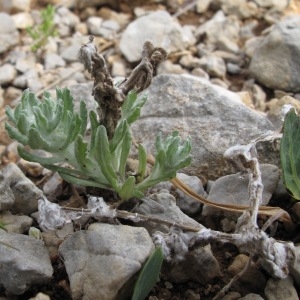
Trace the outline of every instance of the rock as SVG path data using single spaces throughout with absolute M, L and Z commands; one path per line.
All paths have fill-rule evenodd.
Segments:
M 2 172 L 4 177 L 8 183 L 15 197 L 15 201 L 11 211 L 16 214 L 21 213 L 28 215 L 38 210 L 38 200 L 43 196 L 43 192 L 35 186 L 33 182 L 26 177 L 22 171 L 18 168 L 16 164 L 12 163 L 8 163 L 5 167 Z
M 58 55 L 54 53 L 50 53 L 45 56 L 45 70 L 56 69 L 54 68 L 60 67 L 64 67 L 66 64 L 65 60 L 63 59 Z
M 255 262 L 251 262 L 249 267 L 246 271 L 239 279 L 240 283 L 245 287 L 246 287 L 246 291 L 257 291 L 262 290 L 265 288 L 267 281 L 264 275 L 254 263 Z M 240 271 L 241 272 L 247 263 L 249 259 L 248 255 L 240 254 L 239 255 L 235 257 L 235 258 L 228 268 L 228 272 L 233 276 L 237 275 Z M 255 278 L 255 280 L 252 279 Z
M 238 299 L 240 300 L 264 300 L 260 295 L 251 293 L 249 294 L 248 294 L 245 296 L 241 298 Z
M 185 75 L 160 75 L 155 77 L 147 92 L 148 99 L 141 113 L 141 118 L 132 125 L 133 135 L 137 139 L 143 142 L 149 153 L 155 153 L 154 144 L 156 136 L 160 131 L 164 134 L 169 134 L 174 130 L 179 130 L 182 137 L 191 136 L 193 161 L 191 165 L 185 169 L 185 173 L 202 178 L 203 176 L 213 180 L 225 174 L 236 173 L 235 169 L 224 160 L 223 153 L 232 145 L 249 143 L 253 139 L 273 128 L 272 124 L 264 117 L 242 104 L 240 97 L 231 92 L 197 77 Z M 278 155 L 273 148 L 265 150 L 267 145 L 263 144 L 259 152 L 260 162 L 264 162 L 267 156 L 268 163 L 277 165 Z
M 126 77 L 126 69 L 124 63 L 120 61 L 114 61 L 112 64 L 112 69 L 111 73 L 112 77 Z
M 44 283 L 46 281 L 50 280 L 53 272 L 53 270 L 47 250 L 44 246 L 42 241 L 29 237 L 25 235 L 8 233 L 0 231 L 1 243 L 6 243 L 6 247 L 0 246 L 0 261 L 1 265 L 0 274 L 0 282 L 9 293 L 16 295 L 20 295 L 30 288 L 31 285 Z
M 210 20 L 204 23 L 198 27 L 195 33 L 196 38 L 200 39 L 201 37 L 205 37 L 206 43 L 216 45 L 221 38 L 224 44 L 224 39 L 227 39 L 232 42 L 237 43 L 239 40 L 239 33 L 240 27 L 238 18 L 235 16 L 225 16 L 223 12 L 220 9 Z
M 294 282 L 292 277 L 288 276 L 287 278 L 283 279 L 274 279 L 272 278 L 268 280 L 267 285 L 265 289 L 265 292 L 266 300 L 295 300 L 299 299 L 297 292 L 294 286 Z
M 0 85 L 5 85 L 10 83 L 14 80 L 17 73 L 16 69 L 10 64 L 7 63 L 0 66 Z
M 255 3 L 259 6 L 265 8 L 272 8 L 281 11 L 286 8 L 289 4 L 289 1 L 287 0 L 255 0 Z
M 29 12 L 31 10 L 31 6 L 33 1 L 31 0 L 11 0 L 11 9 L 13 13 L 20 12 Z
M 12 15 L 12 17 L 15 23 L 17 29 L 26 29 L 27 27 L 31 27 L 34 25 L 34 21 L 30 13 L 28 12 L 20 12 L 20 13 Z
M 264 85 L 272 89 L 280 89 L 285 91 L 298 92 L 300 91 L 300 69 L 299 65 L 300 57 L 300 42 L 299 38 L 300 32 L 300 21 L 299 17 L 290 17 L 276 24 L 268 35 L 264 38 L 252 57 L 249 69 L 255 79 Z
M 299 286 L 300 282 L 300 245 L 298 244 L 296 245 L 295 246 L 295 257 L 294 262 L 293 264 L 289 266 L 289 271 L 291 276 L 293 276 L 293 278 L 297 286 Z
M 63 188 L 62 189 L 63 180 L 60 175 L 56 172 L 52 174 L 49 174 L 48 179 L 43 186 L 43 191 L 46 197 L 55 197 L 55 195 L 61 195 Z
M 130 23 L 124 31 L 120 41 L 120 50 L 129 62 L 135 62 L 141 59 L 141 55 L 142 47 L 146 39 L 147 40 L 151 40 L 155 46 L 164 48 L 169 53 L 186 49 L 187 47 L 195 44 L 196 40 L 188 30 L 188 28 L 185 30 L 177 23 L 167 11 L 157 11 L 144 16 L 143 16 Z
M 35 297 L 28 299 L 31 300 L 51 300 L 49 296 L 40 292 L 41 293 L 38 293 Z
M 59 254 L 58 249 L 60 245 L 64 240 L 64 238 L 62 237 L 57 237 L 55 233 L 56 232 L 42 232 L 41 235 L 42 239 L 44 242 L 48 252 L 51 261 L 56 260 L 59 256 Z
M 188 252 L 184 257 L 184 259 L 175 263 L 169 262 L 165 262 L 162 268 L 162 272 L 164 279 L 173 282 L 182 283 L 191 280 L 196 281 L 204 285 L 214 278 L 220 275 L 220 268 L 218 262 L 212 253 L 210 245 L 203 247 L 196 247 Z M 203 226 L 183 213 L 176 204 L 176 201 L 174 197 L 168 193 L 162 190 L 161 192 L 154 194 L 149 197 L 142 199 L 143 203 L 136 208 L 136 212 L 160 218 L 164 220 L 198 228 L 203 228 Z M 147 229 L 150 234 L 151 235 L 158 231 L 168 233 L 169 231 L 169 226 L 157 223 L 156 224 L 141 222 L 139 225 Z
M 191 54 L 187 54 L 187 55 L 182 56 L 180 60 L 179 61 L 180 65 L 181 65 L 186 68 L 190 69 L 194 68 L 201 67 L 200 59 L 196 57 Z
M 5 211 L 7 212 L 0 213 L 0 219 L 5 225 L 5 229 L 6 229 L 8 233 L 17 233 L 22 234 L 27 233 L 33 221 L 31 217 L 18 215 L 12 215 L 9 211 Z
M 181 191 L 177 189 L 176 190 L 176 202 L 178 206 L 183 212 L 189 216 L 194 216 L 198 214 L 201 210 L 202 206 L 202 204 L 191 198 Z M 204 189 L 201 181 L 198 177 L 194 176 L 189 176 L 183 173 L 177 173 L 177 178 L 178 178 L 184 183 L 188 186 L 199 195 L 203 196 L 204 198 L 208 197 Z
M 0 211 L 4 211 L 9 209 L 13 206 L 14 202 L 14 195 L 11 189 L 10 188 L 8 183 L 1 172 L 0 173 Z
M 76 62 L 80 59 L 78 59 L 78 55 L 81 45 L 77 44 L 73 44 L 69 46 L 65 48 L 64 48 L 60 54 L 61 58 L 65 60 L 68 63 Z
M 172 63 L 170 60 L 166 60 L 159 64 L 159 65 L 157 68 L 157 74 L 180 74 L 189 73 L 184 69 L 183 69 L 181 65 Z
M 78 4 L 80 9 L 88 7 L 95 7 L 106 6 L 106 5 L 110 7 L 117 8 L 119 2 L 116 0 L 80 0 Z
M 226 204 L 245 205 L 249 205 L 249 192 L 248 188 L 249 184 L 249 175 L 247 174 L 242 176 L 239 172 L 238 174 L 227 175 L 216 180 L 211 189 L 207 198 L 209 200 L 218 203 Z M 262 205 L 267 205 L 272 196 L 272 195 L 276 188 L 279 180 L 280 174 L 279 168 L 276 166 L 268 164 L 261 164 L 260 167 L 262 175 L 262 181 L 264 186 L 262 198 Z M 202 212 L 202 216 L 213 216 L 222 215 L 229 216 L 236 215 L 235 213 L 229 212 L 205 205 L 204 204 Z
M 209 80 L 209 75 L 201 68 L 194 68 L 191 73 L 191 75 L 193 75 L 204 79 Z
M 226 66 L 227 71 L 230 75 L 231 74 L 237 75 L 241 73 L 241 69 L 239 65 L 231 63 L 227 63 Z
M 36 55 L 33 53 L 29 53 L 27 54 L 23 53 L 19 53 L 19 57 L 17 58 L 15 67 L 17 71 L 21 72 L 19 73 L 24 73 L 28 71 L 34 70 L 36 69 Z
M 224 60 L 220 57 L 212 55 L 202 57 L 199 61 L 199 66 L 205 70 L 209 75 L 215 77 L 224 78 L 226 73 L 226 66 Z
M 249 18 L 255 16 L 257 17 L 258 13 L 258 9 L 256 4 L 252 2 L 250 2 L 246 0 L 221 0 L 221 7 L 223 12 L 227 15 L 235 15 L 239 17 L 241 19 Z
M 44 168 L 38 163 L 34 162 L 30 162 L 25 160 L 21 158 L 18 162 L 17 164 L 24 174 L 34 177 L 38 177 L 42 175 Z
M 11 16 L 6 13 L 0 12 L 0 38 L 1 42 L 0 47 L 0 54 L 8 50 L 13 46 L 17 45 L 19 41 L 19 34 L 16 28 L 14 21 Z
M 250 38 L 245 42 L 243 49 L 244 53 L 249 57 L 252 58 L 256 52 L 260 45 L 263 40 L 263 38 L 262 36 L 256 37 L 257 36 Z
M 118 32 L 120 29 L 120 27 L 117 21 L 111 20 L 104 20 L 99 30 L 99 35 L 100 35 L 106 39 L 111 40 L 117 39 L 116 38 L 116 36 Z
M 73 30 L 80 22 L 80 20 L 78 16 L 70 11 L 67 7 L 63 6 L 59 6 L 56 10 L 56 12 L 54 20 L 55 24 L 57 24 L 58 30 L 60 37 L 66 37 L 70 36 Z
M 100 299 L 104 300 L 121 299 L 126 294 L 132 293 L 133 283 L 136 278 L 135 276 L 140 269 L 142 265 L 154 250 L 154 245 L 149 235 L 145 229 L 122 225 L 113 225 L 101 223 L 94 223 L 85 231 L 79 231 L 67 237 L 59 247 L 59 253 L 62 255 L 69 278 L 72 295 L 72 299 Z
M 103 21 L 103 19 L 99 17 L 92 16 L 88 18 L 87 21 L 86 21 L 89 32 L 94 35 L 100 35 L 100 31 L 101 25 Z
M 212 0 L 197 0 L 196 3 L 196 10 L 198 13 L 202 13 L 206 12 L 209 7 L 210 3 L 211 5 Z
M 97 15 L 99 16 L 104 20 L 111 20 L 116 21 L 119 25 L 120 28 L 123 28 L 130 23 L 131 19 L 131 14 L 129 13 L 118 12 L 111 9 L 107 7 L 102 7 L 98 10 Z
M 292 105 L 296 108 L 299 113 L 300 111 L 300 102 L 296 99 L 290 96 L 285 96 L 279 99 L 272 99 L 268 102 L 266 103 L 268 120 L 269 119 L 278 129 L 282 124 L 281 110 L 284 104 L 290 104 Z
M 229 292 L 222 298 L 220 299 L 223 300 L 240 300 L 241 296 L 240 293 L 236 292 Z

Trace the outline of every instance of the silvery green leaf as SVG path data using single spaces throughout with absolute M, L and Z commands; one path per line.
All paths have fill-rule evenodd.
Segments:
M 87 116 L 88 114 L 85 102 L 81 100 L 80 102 L 79 115 L 81 122 L 80 134 L 83 136 L 84 136 L 87 126 Z
M 131 124 L 139 118 L 141 109 L 145 103 L 147 99 L 146 95 L 145 94 L 137 96 L 137 93 L 133 91 L 130 91 L 127 96 L 121 108 L 122 110 L 122 116 L 121 121 L 126 120 L 129 125 Z
M 138 158 L 139 162 L 137 174 L 137 183 L 141 182 L 144 178 L 146 170 L 147 162 L 147 154 L 145 149 L 142 144 L 139 144 L 138 149 Z
M 135 177 L 133 176 L 129 176 L 123 184 L 121 188 L 118 193 L 121 199 L 123 200 L 127 200 L 131 198 L 132 197 L 135 186 Z
M 112 166 L 112 161 L 111 154 L 109 148 L 109 144 L 106 130 L 104 126 L 100 125 L 98 128 L 96 133 L 95 146 L 97 150 L 94 154 L 95 158 L 97 162 L 100 166 L 102 172 L 107 180 L 110 184 L 113 189 L 118 192 L 119 190 L 118 182 L 118 178 Z
M 20 131 L 15 128 L 8 123 L 6 121 L 5 126 L 5 128 L 8 134 L 11 139 L 14 139 L 21 143 L 21 144 L 26 145 L 28 142 L 28 137 L 20 133 Z

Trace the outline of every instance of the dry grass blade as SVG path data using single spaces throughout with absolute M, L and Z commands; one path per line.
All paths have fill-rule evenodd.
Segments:
M 225 204 L 221 204 L 210 201 L 199 195 L 188 186 L 181 181 L 177 177 L 169 181 L 184 193 L 192 198 L 197 201 L 203 204 L 207 205 L 224 210 L 243 213 L 244 210 L 249 208 L 249 206 L 239 205 Z M 279 216 L 280 220 L 291 224 L 292 222 L 290 215 L 282 209 L 278 207 L 260 206 L 259 209 L 259 214 L 263 215 L 272 216 Z M 154 160 L 153 156 L 149 155 L 148 154 L 147 161 L 149 164 L 154 165 Z
M 171 183 L 183 192 L 194 199 L 204 204 L 217 208 L 229 211 L 238 212 L 242 213 L 244 210 L 249 208 L 248 206 L 240 205 L 224 204 L 220 204 L 210 201 L 199 195 L 185 184 L 177 178 L 170 180 Z M 278 207 L 260 206 L 259 209 L 259 214 L 270 216 L 279 215 L 281 220 L 287 222 L 292 222 L 290 216 L 287 212 L 282 209 Z

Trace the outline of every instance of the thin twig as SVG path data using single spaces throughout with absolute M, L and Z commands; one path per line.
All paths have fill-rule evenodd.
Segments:
M 135 222 L 145 222 L 145 221 L 158 223 L 165 224 L 169 226 L 175 226 L 180 228 L 186 231 L 198 232 L 202 228 L 191 227 L 193 226 L 188 226 L 175 222 L 170 221 L 155 217 L 147 215 L 145 215 L 137 213 L 133 213 L 126 211 L 122 210 L 118 210 L 116 209 L 115 211 L 118 218 L 126 219 L 131 220 Z M 91 213 L 92 211 L 93 210 L 80 208 L 62 207 L 63 210 L 67 210 L 76 212 L 87 213 Z

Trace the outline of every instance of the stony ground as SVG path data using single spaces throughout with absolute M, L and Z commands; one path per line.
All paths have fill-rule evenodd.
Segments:
M 164 1 L 108 1 L 102 0 L 54 1 L 1 1 L 0 6 L 0 97 L 1 111 L 0 146 L 3 192 L 8 194 L 7 199 L 20 197 L 14 187 L 19 181 L 32 193 L 25 194 L 33 200 L 32 207 L 1 200 L 1 220 L 8 220 L 8 233 L 28 234 L 29 227 L 39 227 L 34 215 L 37 207 L 37 198 L 43 193 L 53 202 L 76 204 L 78 194 L 86 201 L 87 190 L 75 190 L 58 177 L 35 165 L 27 164 L 18 157 L 15 143 L 9 139 L 4 129 L 5 117 L 4 109 L 6 105 L 15 106 L 26 87 L 40 96 L 45 88 L 53 94 L 55 86 L 70 88 L 76 94 L 91 100 L 91 79 L 78 60 L 78 50 L 83 43 L 87 43 L 89 34 L 95 36 L 95 41 L 104 56 L 113 77 L 128 77 L 141 58 L 141 48 L 145 39 L 151 39 L 156 46 L 164 47 L 169 53 L 167 60 L 157 67 L 157 77 L 150 88 L 149 103 L 142 114 L 142 120 L 133 128 L 134 136 L 151 150 L 151 145 L 146 144 L 152 140 L 156 130 L 170 130 L 174 128 L 192 136 L 194 161 L 190 168 L 185 171 L 190 176 L 181 175 L 183 180 L 204 197 L 223 203 L 234 203 L 244 199 L 247 206 L 247 181 L 234 174 L 229 178 L 224 176 L 234 172 L 221 157 L 226 149 L 236 143 L 244 143 L 267 130 L 276 130 L 280 125 L 280 109 L 283 104 L 291 103 L 299 109 L 300 93 L 300 5 L 299 1 L 271 0 L 236 1 L 232 0 Z M 231 244 L 212 243 L 207 262 L 212 269 L 206 270 L 203 262 L 203 274 L 189 273 L 183 281 L 176 273 L 192 266 L 192 260 L 169 276 L 167 268 L 163 270 L 161 280 L 154 288 L 149 296 L 148 300 L 181 299 L 211 299 L 246 263 L 247 257 Z M 1 284 L 0 295 L 5 299 L 50 299 L 71 299 L 70 283 L 63 261 L 57 251 L 58 246 L 70 232 L 68 231 L 55 239 L 43 232 L 43 238 L 49 251 L 54 273 L 52 280 L 45 285 L 34 283 L 29 290 L 18 296 L 11 295 L 16 286 L 8 288 L 4 283 L 5 272 L 0 274 Z M 221 299 L 297 299 L 297 276 L 281 286 L 281 282 L 273 282 L 267 272 L 253 263 L 245 276 L 232 287 L 229 294 Z M 278 152 L 263 148 L 261 152 L 263 180 L 265 188 L 265 203 L 283 207 L 291 214 L 296 227 L 300 219 L 300 206 L 291 199 L 280 184 L 280 176 Z M 236 217 L 224 215 L 185 198 L 181 193 L 168 186 L 182 211 L 193 219 L 210 228 L 231 232 L 235 225 Z M 55 22 L 57 26 L 57 36 L 49 38 L 45 47 L 33 52 L 31 47 L 33 42 L 24 28 L 39 25 L 41 10 L 49 3 L 55 5 Z M 297 231 L 287 231 L 279 221 L 270 231 L 276 238 L 298 242 Z M 273 285 L 278 286 L 278 294 L 271 293 L 276 289 Z M 260 217 L 260 224 L 265 223 L 265 217 Z M 280 294 L 280 290 L 292 293 L 289 297 L 284 292 Z M 215 258 L 219 266 L 214 265 Z

